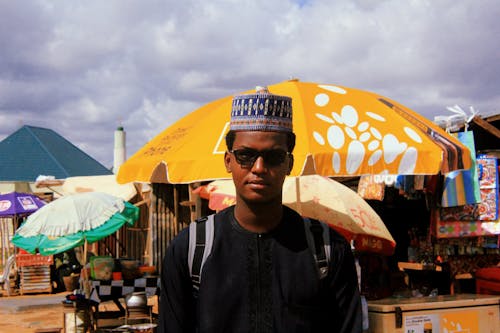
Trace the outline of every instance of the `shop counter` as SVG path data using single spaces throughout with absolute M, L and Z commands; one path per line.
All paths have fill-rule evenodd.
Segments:
M 431 263 L 424 264 L 422 263 L 402 262 L 398 262 L 398 268 L 408 274 L 409 280 L 409 286 L 411 290 L 419 289 L 424 295 L 428 295 L 433 289 L 437 289 L 439 295 L 447 295 L 451 293 L 451 286 L 452 282 L 449 270 L 443 269 L 442 266 Z M 426 290 L 426 292 L 422 291 Z
M 411 262 L 398 262 L 398 268 L 401 270 L 434 270 L 438 272 L 441 272 L 442 270 L 441 266 L 438 266 L 434 264 L 427 264 Z
M 389 298 L 372 301 L 368 301 L 369 325 L 369 333 L 377 333 L 440 332 L 495 333 L 500 332 L 500 296 L 469 294 L 461 294 L 459 295 L 447 295 L 431 297 L 407 298 Z

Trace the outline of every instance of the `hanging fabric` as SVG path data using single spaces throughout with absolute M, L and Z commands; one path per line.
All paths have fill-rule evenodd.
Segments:
M 471 155 L 472 165 L 470 169 L 464 170 L 453 171 L 445 175 L 444 186 L 441 203 L 441 207 L 447 207 L 462 206 L 468 204 L 476 204 L 481 202 L 481 196 L 479 188 L 479 180 L 476 163 L 476 158 L 474 140 L 474 136 L 472 131 L 467 131 L 465 132 L 459 132 L 454 134 L 462 143 L 468 147 Z
M 364 175 L 360 177 L 358 185 L 358 193 L 362 198 L 372 200 L 377 200 L 382 201 L 384 197 L 385 189 L 385 183 L 381 182 L 379 183 L 375 181 L 375 175 Z
M 468 237 L 489 236 L 500 235 L 500 220 L 492 221 L 445 221 L 440 219 L 440 214 L 436 209 L 431 212 L 431 229 L 437 238 L 453 238 Z
M 477 160 L 479 168 L 479 183 L 481 198 L 481 202 L 479 205 L 479 220 L 484 221 L 497 221 L 499 216 L 498 212 L 499 210 L 498 203 L 499 197 L 498 184 L 499 180 L 498 173 L 498 165 L 497 160 L 494 156 L 480 155 Z
M 444 207 L 440 208 L 440 219 L 443 221 L 472 221 L 479 220 L 480 216 L 479 212 L 480 204 L 470 204 L 466 205 L 453 207 Z

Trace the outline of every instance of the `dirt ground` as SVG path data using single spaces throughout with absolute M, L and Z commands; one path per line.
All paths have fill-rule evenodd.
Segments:
M 2 319 L 0 322 L 0 333 L 33 333 L 37 329 L 42 328 L 63 327 L 63 316 L 61 308 L 53 306 L 49 307 L 43 307 L 15 312 L 0 312 Z
M 58 328 L 63 328 L 65 313 L 72 310 L 72 309 L 56 303 L 44 305 L 29 306 L 30 300 L 36 300 L 36 298 L 44 297 L 44 295 L 26 295 L 22 296 L 0 297 L 0 316 L 2 319 L 0 322 L 0 333 L 34 333 L 37 329 Z M 12 298 L 16 298 L 29 305 L 20 307 L 11 307 L 1 306 L 3 301 Z M 100 311 L 112 310 L 111 311 L 117 310 L 116 306 L 111 302 L 107 302 L 100 305 Z M 157 313 L 157 297 L 151 297 L 147 302 L 153 306 L 153 313 Z M 68 292 L 59 294 L 61 302 L 64 299 Z M 124 323 L 120 321 L 117 321 L 115 327 Z

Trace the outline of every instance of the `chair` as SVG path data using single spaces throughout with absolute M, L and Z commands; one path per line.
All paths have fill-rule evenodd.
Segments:
M 126 307 L 125 324 L 128 325 L 130 321 L 143 320 L 148 320 L 152 325 L 153 321 L 152 306 L 148 305 L 141 307 Z
M 0 276 L 0 284 L 2 288 L 2 289 L 6 290 L 8 296 L 11 296 L 12 294 L 10 278 L 11 275 L 15 269 L 15 255 L 10 255 L 7 260 L 6 264 L 4 268 L 4 271 L 2 276 Z
M 99 303 L 93 302 L 91 308 L 93 325 L 95 330 L 99 332 L 101 328 L 102 329 L 113 327 L 115 327 L 122 324 L 124 316 L 125 311 L 119 309 L 117 310 L 115 309 L 116 305 L 113 301 L 106 301 Z
M 131 320 L 135 321 L 140 320 L 149 320 L 149 323 L 153 323 L 152 306 L 147 304 L 147 296 L 145 292 L 135 292 L 125 296 L 125 324 L 127 325 Z

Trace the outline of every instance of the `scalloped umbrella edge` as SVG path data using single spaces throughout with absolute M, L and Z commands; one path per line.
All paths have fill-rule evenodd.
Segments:
M 72 234 L 56 237 L 47 236 L 42 234 L 36 236 L 26 237 L 16 234 L 12 237 L 12 243 L 18 247 L 23 249 L 33 254 L 38 252 L 43 255 L 51 255 L 63 252 L 79 246 L 85 245 L 85 241 L 90 244 L 95 242 L 114 233 L 126 224 L 132 226 L 139 217 L 139 208 L 125 201 L 125 207 L 123 211 L 113 214 L 105 223 L 98 227 L 87 231 L 81 231 Z

